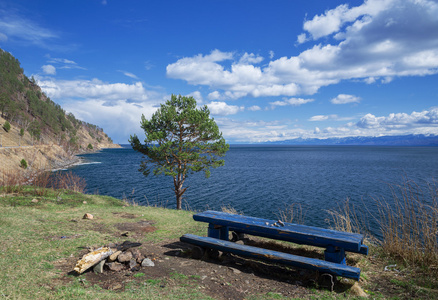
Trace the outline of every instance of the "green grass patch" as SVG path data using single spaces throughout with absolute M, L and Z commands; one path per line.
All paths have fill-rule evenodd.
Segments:
M 143 235 L 138 242 L 163 241 L 179 238 L 184 233 L 204 234 L 206 230 L 205 224 L 193 222 L 192 213 L 187 211 L 176 211 L 153 207 L 127 206 L 120 200 L 110 197 L 83 194 L 65 190 L 56 190 L 48 189 L 44 196 L 35 196 L 34 187 L 25 186 L 19 195 L 0 194 L 0 241 L 0 253 L 2 253 L 0 261 L 0 295 L 12 299 L 129 299 L 161 299 L 160 294 L 163 290 L 161 280 L 150 279 L 136 283 L 122 291 L 110 291 L 89 283 L 76 277 L 68 276 L 58 268 L 59 263 L 70 257 L 79 257 L 79 252 L 86 246 L 101 246 L 113 242 L 121 242 L 127 238 L 119 236 L 119 230 L 114 226 L 119 223 L 153 220 L 156 231 Z M 186 286 L 179 288 L 164 288 L 169 299 L 206 299 L 205 295 L 196 291 L 194 287 Z M 90 220 L 81 219 L 85 213 L 92 213 L 96 219 Z M 118 217 L 121 213 L 135 215 L 134 220 Z M 146 274 L 138 273 L 134 277 L 139 280 Z

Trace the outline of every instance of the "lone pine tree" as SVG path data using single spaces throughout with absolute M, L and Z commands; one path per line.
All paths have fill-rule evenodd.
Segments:
M 145 155 L 144 159 L 141 163 L 139 170 L 147 177 L 152 171 L 154 175 L 164 174 L 173 178 L 177 209 L 181 210 L 182 198 L 188 187 L 182 188 L 188 174 L 204 170 L 206 178 L 210 176 L 210 167 L 214 168 L 225 165 L 222 158 L 230 147 L 225 141 L 214 119 L 210 117 L 210 113 L 206 105 L 198 109 L 194 97 L 189 97 L 172 95 L 170 99 L 155 112 L 149 120 L 142 115 L 141 122 L 141 127 L 144 131 L 146 137 L 143 145 L 136 135 L 130 137 L 129 141 L 135 150 Z

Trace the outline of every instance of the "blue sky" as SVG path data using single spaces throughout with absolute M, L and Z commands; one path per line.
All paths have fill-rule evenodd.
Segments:
M 231 143 L 249 143 L 292 139 L 413 134 L 438 134 L 438 1 L 426 0 L 315 1 L 309 0 L 282 0 L 268 1 L 246 0 L 151 1 L 81 0 L 2 0 L 0 4 L 0 47 L 19 59 L 26 75 L 35 77 L 45 93 L 53 100 L 80 119 L 101 126 L 117 143 L 127 143 L 130 134 L 143 135 L 139 125 L 142 113 L 148 118 L 172 94 L 191 95 L 202 105 L 208 105 L 226 140 Z

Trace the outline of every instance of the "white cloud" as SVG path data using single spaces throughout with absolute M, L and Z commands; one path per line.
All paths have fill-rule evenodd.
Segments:
M 13 13 L 14 12 L 0 10 L 0 32 L 4 40 L 18 40 L 37 45 L 41 47 L 47 48 L 46 42 L 50 40 L 58 38 L 58 35 L 54 32 L 46 28 L 41 27 L 36 23 L 29 19 L 27 19 Z
M 160 103 L 164 103 L 170 96 L 146 89 L 141 82 L 131 84 L 117 83 L 107 83 L 97 79 L 89 80 L 57 80 L 53 78 L 43 77 L 35 75 L 38 84 L 46 94 L 60 104 L 66 111 L 71 112 L 79 119 L 95 124 L 105 129 L 105 131 L 114 141 L 122 143 L 127 143 L 127 138 L 134 133 L 140 136 L 144 136 L 140 127 L 141 114 L 144 114 L 148 118 L 156 111 Z
M 330 119 L 331 120 L 339 120 L 339 119 L 338 115 L 334 114 L 330 115 L 316 115 L 309 118 L 309 121 L 325 121 Z
M 405 76 L 424 76 L 438 73 L 438 37 L 435 33 L 438 26 L 438 3 L 426 0 L 368 0 L 361 5 L 351 8 L 346 5 L 339 6 L 304 22 L 303 28 L 306 32 L 299 35 L 298 42 L 304 42 L 310 37 L 314 40 L 331 35 L 338 40 L 335 44 L 321 43 L 315 45 L 296 56 L 282 57 L 270 61 L 266 66 L 260 66 L 256 55 L 246 53 L 239 57 L 237 54 L 215 50 L 209 54 L 183 58 L 167 66 L 167 75 L 171 78 L 186 80 L 190 84 L 208 86 L 215 91 L 208 97 L 213 100 L 224 100 L 227 92 L 232 97 L 294 96 L 315 94 L 321 87 L 339 83 L 345 80 L 360 80 L 370 84 L 377 82 L 388 83 L 395 78 Z
M 284 99 L 283 101 L 277 101 L 268 103 L 272 106 L 289 106 L 287 105 L 295 106 L 299 106 L 305 104 L 310 103 L 314 101 L 314 99 L 293 98 L 288 99 Z
M 301 33 L 303 34 L 298 35 L 297 39 L 297 43 L 299 44 L 306 43 L 304 42 L 308 41 L 307 35 L 305 33 Z
M 105 100 L 108 104 L 112 101 L 124 100 L 128 100 L 136 102 L 146 101 L 148 98 L 148 93 L 141 82 L 137 82 L 132 84 L 118 83 L 106 83 L 97 79 L 89 80 L 59 80 L 36 77 L 38 84 L 48 96 L 56 99 L 71 98 L 96 99 Z
M 303 27 L 315 40 L 331 34 L 339 32 L 344 24 L 353 23 L 350 26 L 358 28 L 369 21 L 369 17 L 376 17 L 381 13 L 388 10 L 393 6 L 401 2 L 402 1 L 388 0 L 368 0 L 361 5 L 350 9 L 347 4 L 340 5 L 334 9 L 328 10 L 323 15 L 317 15 L 311 20 L 305 21 Z M 391 22 L 395 22 L 393 19 Z
M 143 131 L 140 127 L 141 115 L 144 114 L 146 118 L 150 118 L 152 115 L 158 108 L 157 106 L 147 102 L 138 104 L 121 100 L 113 101 L 111 106 L 108 106 L 104 100 L 96 99 L 87 99 L 79 103 L 77 100 L 68 100 L 64 101 L 63 106 L 65 110 L 74 114 L 77 118 L 104 128 L 105 131 L 115 142 L 127 144 L 129 135 L 137 134 L 141 140 L 144 135 Z
M 45 55 L 48 59 L 48 63 L 57 65 L 57 68 L 60 69 L 79 69 L 86 70 L 86 69 L 80 66 L 74 61 L 64 58 L 54 58 L 49 55 Z
M 314 115 L 316 116 L 312 116 L 309 120 L 310 121 L 323 121 L 328 120 L 329 116 L 323 115 Z
M 393 128 L 405 129 L 417 127 L 429 127 L 438 128 L 438 106 L 429 110 L 425 110 L 421 112 L 415 112 L 415 111 L 410 114 L 402 113 L 392 113 L 385 117 L 384 116 L 378 117 L 372 114 L 367 114 L 361 118 L 357 125 L 359 128 L 374 129 L 395 129 Z
M 259 106 L 255 105 L 254 106 L 248 107 L 247 110 L 252 111 L 260 111 L 261 109 Z
M 121 72 L 126 76 L 134 79 L 138 79 L 138 77 L 134 74 L 130 72 L 122 71 L 118 71 Z
M 274 51 L 270 50 L 269 53 L 269 58 L 272 60 L 275 54 Z
M 212 115 L 217 115 L 222 116 L 235 114 L 239 112 L 244 110 L 244 107 L 242 106 L 229 105 L 225 102 L 221 102 L 213 101 L 207 105 Z
M 44 65 L 41 67 L 44 73 L 48 75 L 55 75 L 56 73 L 56 68 L 52 65 Z
M 389 114 L 388 116 L 377 117 L 371 114 L 364 115 L 358 123 L 350 122 L 336 127 L 332 126 L 322 127 L 320 126 L 308 129 L 302 128 L 297 121 L 283 120 L 272 121 L 268 122 L 264 121 L 235 120 L 227 118 L 219 118 L 215 119 L 227 141 L 238 142 L 256 142 L 279 141 L 298 138 L 321 138 L 359 136 L 372 136 L 416 134 L 438 134 L 438 107 L 420 112 L 414 112 L 410 114 L 402 113 Z M 324 121 L 331 120 L 340 121 L 352 118 L 340 118 L 336 115 L 318 115 L 311 118 L 314 121 Z
M 338 96 L 332 99 L 331 98 L 331 103 L 334 104 L 342 104 L 355 103 L 359 103 L 361 99 L 362 98 L 353 95 L 343 94 L 339 94 Z
M 199 91 L 195 91 L 191 93 L 186 96 L 192 97 L 196 100 L 198 105 L 202 103 L 203 102 L 203 98 L 201 93 Z
M 252 53 L 248 54 L 249 53 L 244 53 L 243 57 L 242 55 L 239 61 L 239 64 L 257 64 L 261 62 L 264 58 L 260 56 L 256 56 L 256 55 Z

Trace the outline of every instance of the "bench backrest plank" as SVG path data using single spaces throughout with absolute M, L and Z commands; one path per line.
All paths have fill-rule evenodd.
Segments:
M 277 221 L 271 220 L 214 211 L 206 211 L 193 215 L 194 220 L 227 227 L 232 230 L 253 235 L 292 242 L 300 244 L 304 244 L 322 247 L 334 246 L 342 248 L 347 251 L 363 253 L 363 235 L 332 230 L 321 228 L 284 222 L 284 226 L 278 227 L 270 226 Z

